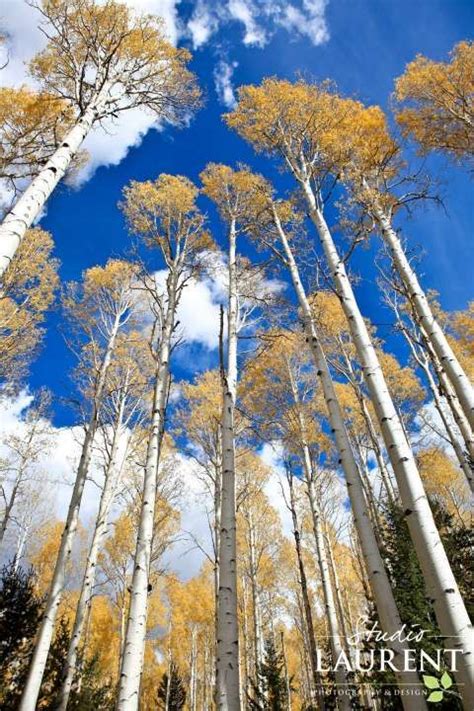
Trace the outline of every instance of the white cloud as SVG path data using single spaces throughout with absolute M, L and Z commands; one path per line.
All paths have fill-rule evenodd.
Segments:
M 215 88 L 220 102 L 225 106 L 230 109 L 234 108 L 236 104 L 236 100 L 232 80 L 233 74 L 238 65 L 236 61 L 229 63 L 223 60 L 219 61 L 214 70 L 214 74 Z
M 240 22 L 244 25 L 245 33 L 243 41 L 247 45 L 254 45 L 262 47 L 267 43 L 267 35 L 265 29 L 258 24 L 258 7 L 250 0 L 229 0 L 228 7 L 229 13 L 231 18 Z
M 248 46 L 263 48 L 271 39 L 277 29 L 281 28 L 287 31 L 293 39 L 306 37 L 316 46 L 324 43 L 330 38 L 325 18 L 325 10 L 329 0 L 300 0 L 297 4 L 289 3 L 285 0 L 221 0 L 210 3 L 205 0 L 197 0 L 193 14 L 187 24 L 187 33 L 191 37 L 195 50 L 206 44 L 219 29 L 230 23 L 239 23 L 244 28 L 243 43 Z
M 213 8 L 210 7 L 206 0 L 197 0 L 192 16 L 187 25 L 187 30 L 191 37 L 194 49 L 197 49 L 207 43 L 212 35 L 217 31 L 220 22 L 220 18 Z
M 76 180 L 78 186 L 90 178 L 99 166 L 117 165 L 124 159 L 130 148 L 138 146 L 144 136 L 152 127 L 159 128 L 155 117 L 139 109 L 135 109 L 128 112 L 117 121 L 106 121 L 104 127 L 96 126 L 86 139 L 84 146 L 89 151 L 90 159 L 88 163 L 80 172 Z M 1 73 L 2 85 L 16 85 L 27 84 L 34 87 L 34 81 L 28 76 L 27 65 L 33 56 L 45 46 L 45 38 L 38 28 L 40 14 L 21 0 L 11 0 L 3 4 L 0 17 L 2 28 L 8 36 L 8 52 L 9 62 Z M 176 45 L 181 33 L 178 11 L 179 0 L 125 0 L 127 4 L 138 12 L 157 14 L 163 18 L 167 36 L 172 43 Z

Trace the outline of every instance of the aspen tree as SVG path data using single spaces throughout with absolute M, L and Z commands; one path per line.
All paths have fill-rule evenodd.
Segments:
M 98 559 L 108 528 L 108 518 L 124 468 L 130 444 L 130 428 L 139 425 L 147 405 L 146 394 L 150 379 L 150 355 L 145 343 L 141 341 L 138 333 L 131 332 L 118 340 L 107 374 L 106 385 L 107 394 L 102 405 L 100 418 L 104 443 L 104 480 L 94 530 L 90 544 L 79 599 L 77 604 L 58 702 L 58 711 L 66 711 L 76 669 L 79 649 L 92 599 L 96 576 Z
M 391 260 L 400 277 L 408 302 L 416 315 L 418 321 L 452 385 L 470 425 L 474 430 L 474 390 L 447 337 L 437 320 L 433 309 L 404 250 L 403 245 L 393 225 L 393 220 L 397 212 L 406 202 L 414 199 L 413 189 L 408 189 L 408 195 L 396 195 L 392 185 L 396 180 L 400 181 L 402 168 L 398 146 L 389 134 L 384 114 L 377 106 L 363 110 L 357 120 L 357 127 L 354 133 L 350 164 L 345 167 L 344 178 L 354 198 L 374 220 L 380 232 L 381 237 L 389 252 Z
M 165 265 L 165 285 L 160 286 L 158 274 L 144 276 L 142 282 L 153 317 L 150 335 L 150 345 L 155 364 L 151 421 L 148 435 L 146 461 L 139 519 L 137 543 L 131 587 L 131 597 L 121 664 L 118 698 L 118 709 L 125 710 L 138 709 L 140 684 L 143 668 L 146 628 L 148 592 L 158 470 L 164 426 L 164 419 L 168 396 L 170 373 L 170 359 L 176 327 L 176 312 L 183 290 L 201 266 L 203 256 L 213 245 L 204 228 L 204 218 L 196 206 L 197 189 L 187 178 L 162 174 L 157 180 L 141 183 L 133 182 L 125 189 L 123 209 L 131 231 L 139 236 L 149 248 L 157 249 Z
M 70 312 L 71 327 L 77 331 L 94 366 L 94 370 L 90 377 L 89 401 L 90 407 L 89 421 L 86 427 L 75 481 L 44 613 L 20 706 L 21 711 L 34 711 L 42 680 L 53 635 L 55 623 L 64 588 L 67 563 L 69 559 L 79 520 L 79 511 L 85 483 L 92 455 L 94 438 L 99 424 L 100 411 L 103 399 L 107 373 L 112 357 L 118 335 L 130 319 L 133 303 L 132 287 L 133 271 L 128 263 L 112 259 L 105 267 L 94 267 L 85 272 L 82 285 L 73 285 L 65 298 L 65 309 Z
M 47 47 L 33 58 L 29 67 L 30 73 L 44 91 L 71 106 L 74 117 L 72 128 L 62 133 L 59 145 L 0 225 L 0 277 L 7 269 L 27 230 L 41 213 L 47 200 L 67 170 L 85 138 L 94 125 L 108 118 L 114 118 L 133 108 L 142 108 L 164 121 L 179 125 L 199 103 L 199 93 L 192 74 L 185 68 L 190 58 L 188 51 L 174 48 L 165 38 L 161 19 L 150 15 L 137 15 L 124 3 L 108 0 L 104 4 L 92 0 L 43 0 L 35 6 L 42 16 L 42 30 L 48 40 Z
M 42 324 L 48 309 L 53 302 L 58 284 L 57 270 L 59 266 L 57 260 L 52 257 L 53 241 L 50 234 L 38 228 L 33 228 L 27 231 L 4 279 L 0 291 L 0 380 L 7 389 L 15 390 L 21 384 L 28 371 L 28 366 L 38 350 L 43 334 Z
M 216 203 L 222 217 L 228 228 L 228 294 L 227 317 L 227 353 L 222 375 L 223 398 L 222 415 L 222 476 L 221 499 L 221 525 L 219 555 L 218 627 L 216 672 L 217 678 L 217 706 L 224 711 L 237 711 L 241 708 L 240 689 L 239 644 L 237 608 L 236 513 L 235 484 L 235 434 L 234 423 L 238 373 L 237 356 L 237 338 L 239 326 L 239 288 L 237 280 L 237 237 L 246 214 L 249 191 L 257 190 L 259 182 L 247 169 L 233 171 L 226 166 L 210 164 L 201 175 L 204 187 L 204 193 Z
M 192 449 L 189 454 L 199 464 L 199 472 L 212 499 L 212 550 L 214 578 L 215 612 L 215 640 L 217 640 L 217 618 L 219 583 L 219 548 L 222 468 L 222 444 L 221 431 L 222 409 L 222 389 L 219 371 L 207 371 L 193 383 L 185 383 L 182 388 L 182 397 L 177 409 L 175 420 L 177 425 L 178 433 L 186 432 L 186 437 L 192 445 Z
M 442 400 L 440 383 L 436 381 L 432 371 L 433 365 L 423 343 L 422 337 L 407 310 L 399 305 L 398 295 L 395 289 L 385 288 L 384 289 L 384 297 L 386 302 L 392 310 L 396 319 L 396 327 L 403 335 L 409 347 L 413 360 L 423 372 L 437 412 L 445 431 L 445 435 L 455 454 L 472 492 L 474 488 L 473 469 L 474 459 L 474 439 L 469 438 L 466 443 L 466 451 L 464 451 L 454 427 L 445 408 Z M 470 430 L 468 424 L 466 429 Z
M 249 220 L 255 225 L 248 228 L 262 244 L 269 247 L 288 270 L 300 305 L 306 340 L 310 348 L 321 384 L 332 432 L 334 436 L 341 465 L 345 475 L 355 523 L 369 575 L 372 592 L 382 627 L 393 634 L 402 624 L 379 549 L 376 537 L 370 522 L 370 514 L 366 504 L 361 476 L 344 422 L 342 411 L 312 312 L 310 302 L 305 292 L 293 251 L 294 232 L 290 231 L 288 236 L 281 219 L 287 220 L 287 225 L 301 229 L 301 225 L 288 204 L 277 205 L 271 201 L 269 222 L 265 217 L 265 203 L 270 195 L 269 185 L 257 201 Z M 424 708 L 424 701 L 419 697 L 404 697 L 403 702 L 406 708 Z M 417 675 L 411 674 L 411 678 L 405 677 L 407 683 L 416 683 Z M 402 655 L 402 647 L 397 652 Z
M 8 87 L 0 87 L 0 180 L 4 181 L 7 188 L 14 192 L 18 191 L 23 181 L 34 177 L 58 146 L 60 139 L 71 126 L 74 116 L 74 112 L 67 102 L 60 98 L 43 92 L 36 92 L 29 88 L 22 86 L 18 88 Z M 76 159 L 82 159 L 79 154 Z
M 45 483 L 44 473 L 37 468 L 40 458 L 47 456 L 53 446 L 54 438 L 53 432 L 47 418 L 51 397 L 47 391 L 40 391 L 32 404 L 28 409 L 23 421 L 24 426 L 17 434 L 13 432 L 1 442 L 6 455 L 0 461 L 0 495 L 3 500 L 3 505 L 0 516 L 0 546 L 2 545 L 5 534 L 19 500 L 29 495 L 33 495 L 33 491 L 28 489 L 28 484 L 36 479 Z
M 235 111 L 227 117 L 227 122 L 260 151 L 281 157 L 294 177 L 310 218 L 316 229 L 335 288 L 346 316 L 389 457 L 395 474 L 405 515 L 445 642 L 462 651 L 457 677 L 462 684 L 466 704 L 473 700 L 474 652 L 471 624 L 440 537 L 412 451 L 390 394 L 375 350 L 348 277 L 344 259 L 340 256 L 324 216 L 324 197 L 322 191 L 324 180 L 328 175 L 338 174 L 342 166 L 349 163 L 352 150 L 350 139 L 362 111 L 360 104 L 351 100 L 342 99 L 325 87 L 268 79 L 259 87 L 245 87 L 240 90 L 239 103 Z
M 316 640 L 313 621 L 313 616 L 308 589 L 307 579 L 302 552 L 301 539 L 296 500 L 294 475 L 289 461 L 286 466 L 289 492 L 289 496 L 286 504 L 290 511 L 292 519 L 294 540 L 297 557 L 299 574 L 305 621 L 307 629 L 309 641 L 309 655 L 314 687 L 322 691 L 322 682 L 318 669 Z M 324 710 L 324 701 L 323 697 L 318 696 L 319 709 Z
M 260 413 L 261 419 L 272 427 L 278 423 L 273 436 L 284 441 L 288 449 L 300 457 L 301 467 L 308 485 L 314 533 L 318 543 L 318 552 L 322 557 L 321 566 L 325 581 L 326 604 L 331 614 L 333 642 L 332 656 L 337 660 L 341 645 L 337 644 L 338 626 L 325 553 L 320 506 L 315 496 L 311 455 L 304 433 L 310 442 L 317 441 L 328 449 L 323 435 L 317 425 L 314 404 L 308 408 L 308 403 L 298 393 L 298 385 L 307 399 L 308 389 L 308 380 L 315 377 L 305 364 L 298 338 L 285 332 L 278 334 L 266 334 L 266 341 L 272 345 L 266 346 L 261 357 L 247 365 L 248 383 L 244 383 L 244 392 L 248 392 L 254 415 Z M 328 410 L 330 423 L 334 434 L 342 468 L 346 477 L 347 489 L 351 503 L 355 524 L 363 550 L 373 594 L 382 628 L 393 633 L 402 625 L 372 525 L 361 477 L 344 422 L 336 386 L 332 381 L 326 361 L 316 351 L 318 368 L 327 374 L 324 381 L 320 375 Z M 399 683 L 416 683 L 418 678 L 416 674 L 405 676 L 403 672 L 398 677 Z M 305 298 L 311 326 L 311 333 L 316 333 L 309 301 Z M 408 709 L 420 703 L 420 698 L 409 698 L 404 701 Z M 321 348 L 319 339 L 310 341 L 312 346 L 311 351 L 314 358 L 315 342 Z M 393 646 L 395 652 L 401 656 L 404 647 Z M 301 422 L 301 415 L 304 421 L 304 428 Z
M 472 158 L 474 150 L 474 106 L 473 102 L 474 84 L 474 44 L 469 41 L 463 41 L 456 44 L 450 54 L 450 62 L 437 62 L 420 55 L 407 65 L 405 73 L 395 81 L 395 98 L 398 103 L 396 117 L 404 135 L 412 138 L 417 142 L 422 155 L 432 151 L 442 151 L 458 161 Z

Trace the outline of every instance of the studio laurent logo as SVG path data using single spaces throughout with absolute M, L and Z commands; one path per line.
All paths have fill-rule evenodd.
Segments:
M 343 670 L 348 673 L 358 673 L 371 675 L 377 672 L 410 672 L 419 673 L 423 682 L 410 688 L 393 689 L 393 695 L 418 695 L 426 692 L 429 703 L 439 703 L 449 697 L 461 698 L 452 688 L 454 683 L 451 673 L 457 671 L 457 659 L 464 651 L 459 648 L 446 648 L 440 647 L 429 653 L 420 646 L 428 631 L 416 625 L 410 627 L 404 624 L 394 633 L 389 635 L 380 629 L 377 622 L 373 622 L 363 615 L 358 620 L 355 633 L 347 638 L 349 649 L 340 653 L 332 666 L 324 666 L 322 649 L 317 650 L 318 671 L 323 673 Z M 403 645 L 400 649 L 399 644 Z

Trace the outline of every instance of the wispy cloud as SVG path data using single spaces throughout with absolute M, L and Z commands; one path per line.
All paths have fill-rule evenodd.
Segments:
M 228 108 L 231 109 L 235 107 L 236 101 L 232 79 L 234 71 L 239 64 L 235 61 L 229 63 L 224 60 L 220 60 L 216 65 L 214 69 L 214 79 L 216 92 L 221 103 Z
M 221 0 L 211 3 L 204 0 L 197 0 L 190 20 L 187 25 L 187 33 L 196 49 L 205 45 L 218 30 L 230 23 L 240 23 L 244 30 L 242 40 L 245 45 L 263 48 L 271 39 L 278 29 L 285 29 L 292 38 L 307 38 L 315 45 L 321 45 L 329 39 L 329 32 L 325 17 L 325 11 L 329 0 L 300 0 L 294 3 L 289 3 L 284 0 Z

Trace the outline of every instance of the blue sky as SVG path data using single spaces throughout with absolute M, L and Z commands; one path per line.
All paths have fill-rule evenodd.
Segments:
M 226 110 L 216 93 L 215 74 L 230 68 L 232 86 L 258 82 L 267 75 L 293 78 L 297 71 L 318 80 L 332 78 L 344 94 L 387 107 L 394 78 L 403 72 L 404 66 L 419 52 L 435 59 L 445 59 L 455 42 L 470 37 L 474 23 L 474 4 L 466 0 L 331 0 L 326 4 L 319 0 L 305 6 L 319 6 L 318 20 L 329 37 L 318 45 L 312 38 L 259 19 L 259 27 L 267 36 L 260 47 L 248 40 L 248 27 L 233 18 L 215 20 L 219 27 L 194 53 L 192 66 L 205 93 L 205 105 L 186 130 L 148 131 L 139 146 L 131 148 L 120 164 L 98 168 L 91 179 L 75 190 L 63 186 L 53 195 L 41 224 L 54 235 L 62 280 L 78 279 L 85 268 L 105 262 L 110 256 L 122 256 L 130 246 L 130 239 L 117 206 L 123 187 L 130 181 L 154 178 L 161 172 L 184 174 L 195 180 L 208 161 L 232 163 L 243 161 L 269 176 L 275 170 L 265 158 L 255 156 L 249 147 L 222 124 L 221 113 Z M 428 160 L 428 167 L 444 180 L 442 188 L 447 212 L 433 207 L 419 210 L 404 226 L 411 249 L 426 252 L 420 268 L 425 286 L 439 290 L 444 308 L 462 309 L 473 296 L 471 251 L 473 219 L 472 182 L 465 171 L 448 165 L 442 158 Z M 69 374 L 74 361 L 63 342 L 60 313 L 52 312 L 46 323 L 47 332 L 42 353 L 32 366 L 30 388 L 47 385 L 55 393 L 56 425 L 71 424 L 75 414 L 60 400 L 72 391 Z M 373 251 L 361 250 L 355 256 L 351 267 L 361 278 L 357 290 L 363 312 L 376 323 L 386 323 L 388 315 L 381 308 L 374 280 Z M 192 377 L 196 362 L 203 367 L 214 362 L 215 352 L 203 346 L 194 346 L 192 359 L 188 347 L 177 361 L 176 378 Z M 193 37 L 185 29 L 196 12 L 196 2 L 166 0 L 163 5 L 175 12 L 173 21 L 181 28 L 181 43 L 193 50 Z M 216 240 L 224 246 L 222 230 L 209 204 L 203 200 L 203 209 L 209 212 Z M 207 3 L 208 9 L 215 9 L 220 3 Z M 294 0 L 292 5 L 305 8 Z

